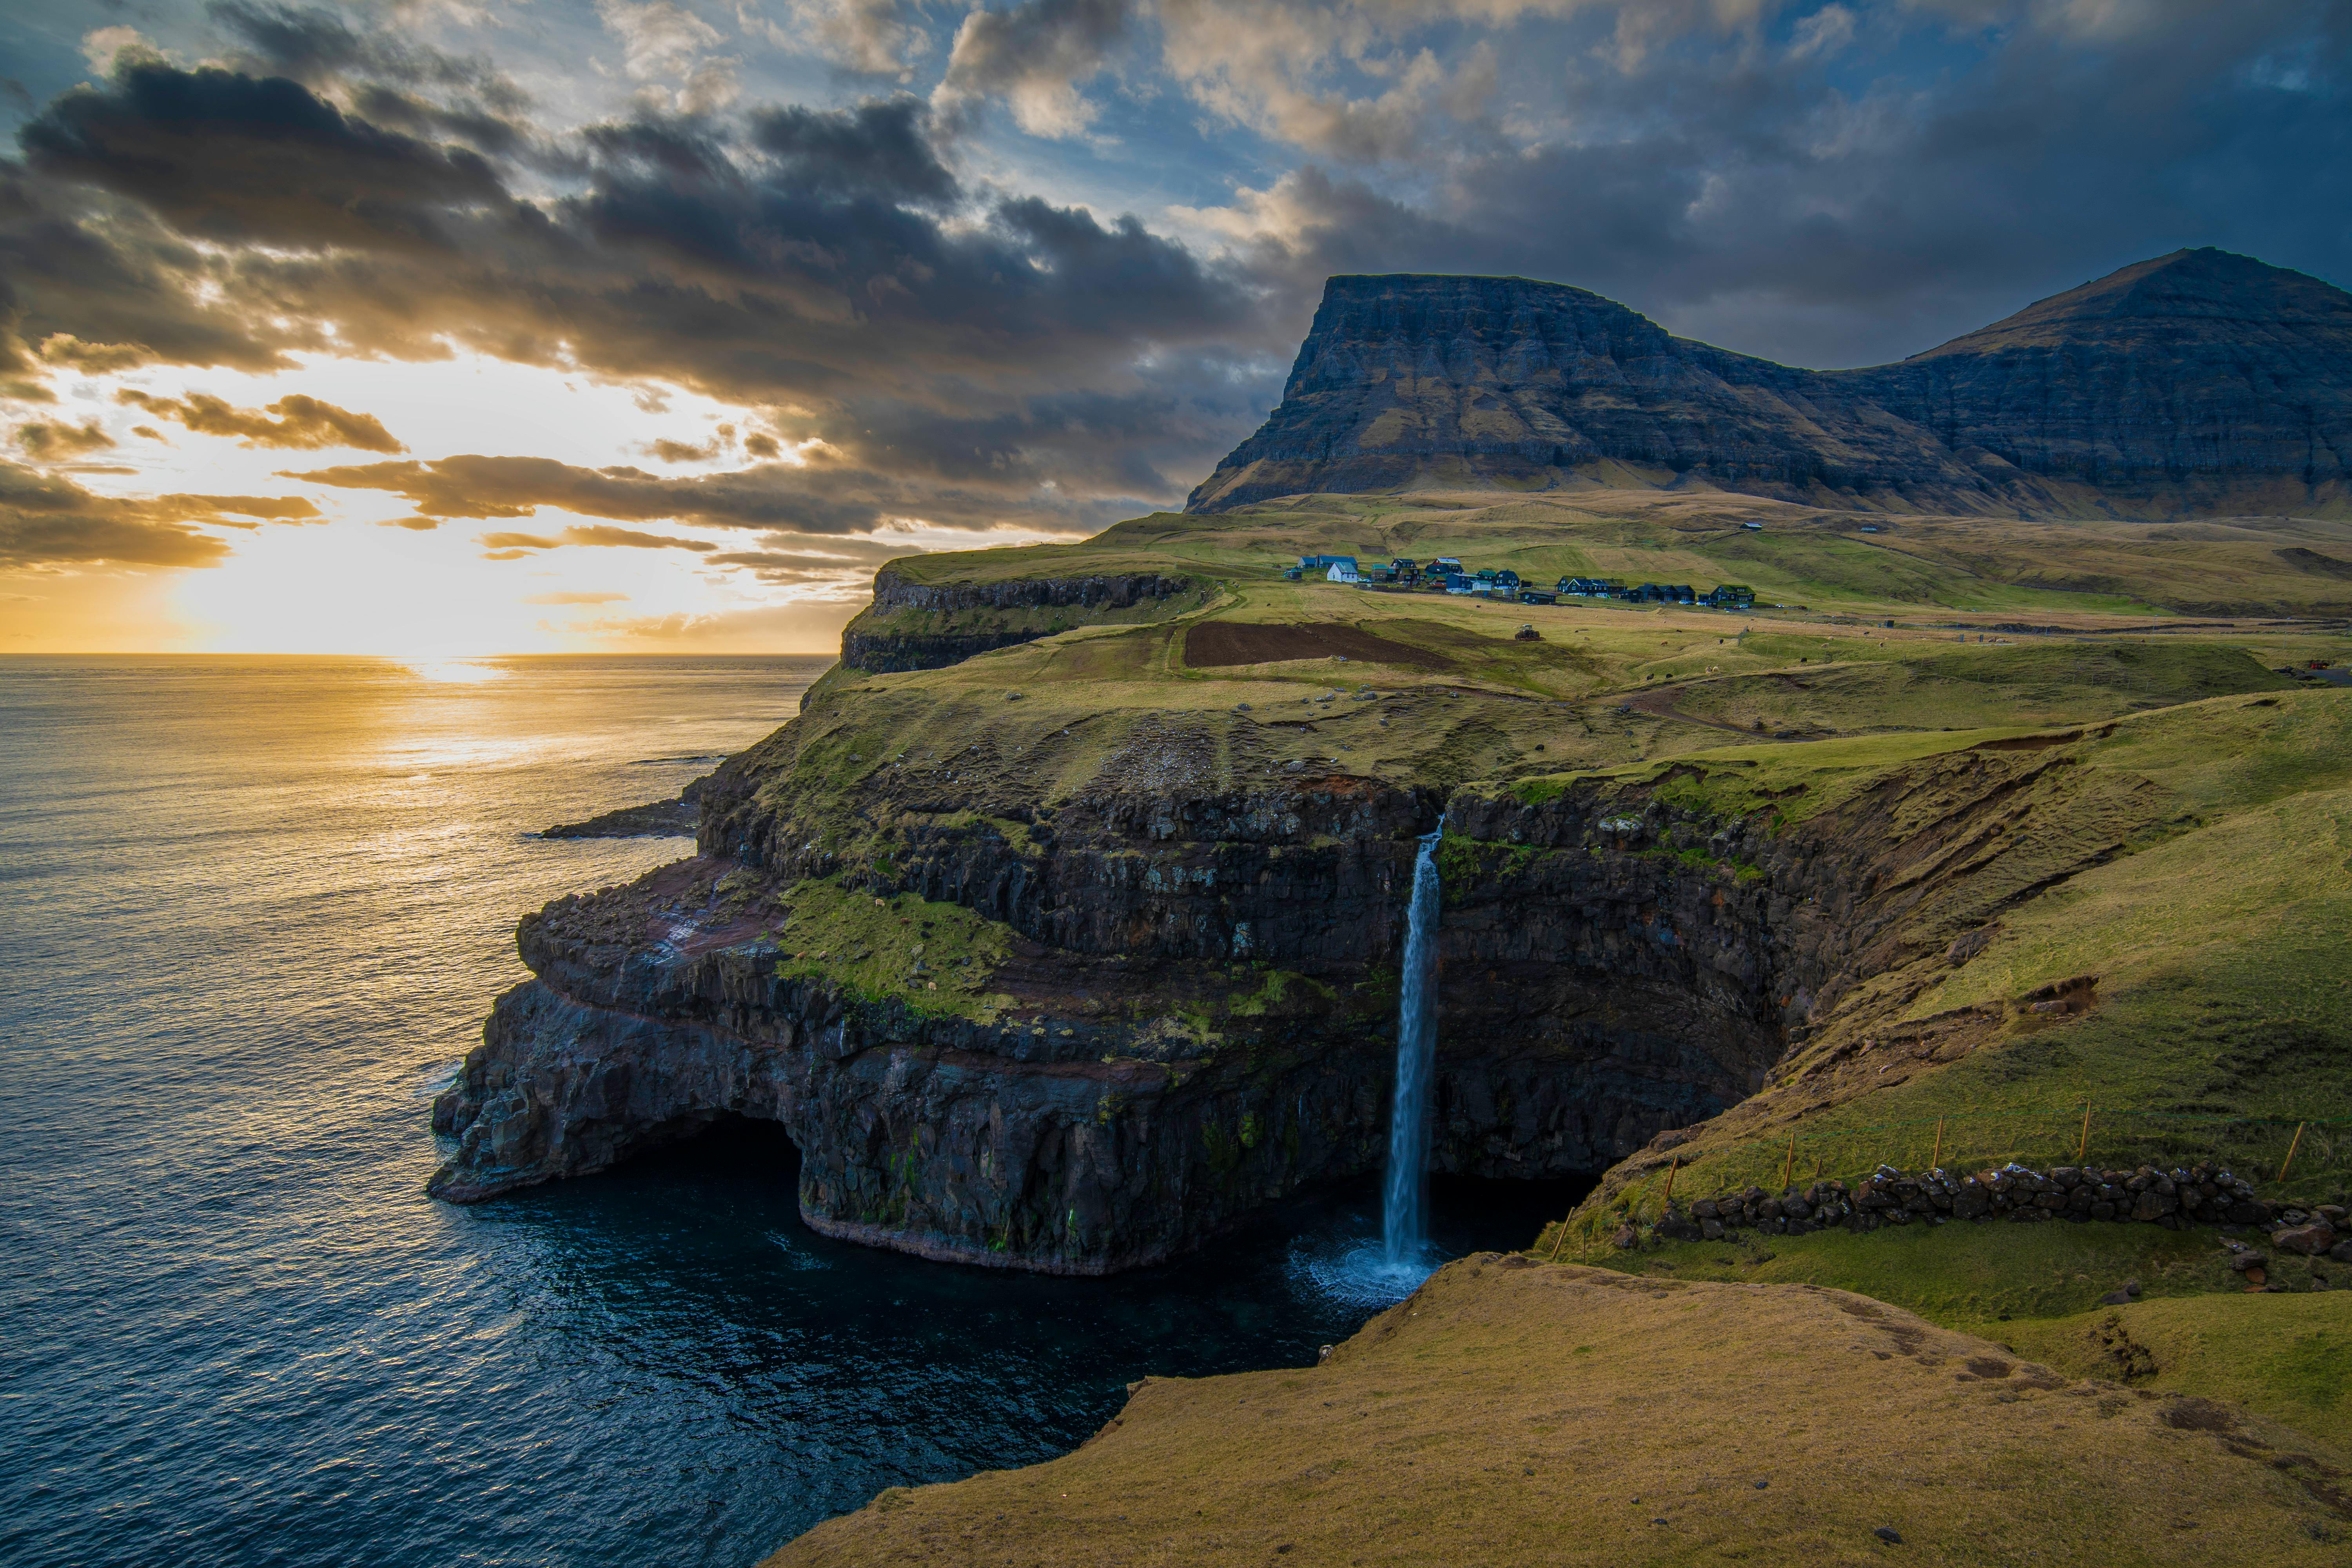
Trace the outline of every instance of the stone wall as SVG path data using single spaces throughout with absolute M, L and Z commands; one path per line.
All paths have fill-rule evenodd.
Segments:
M 2174 1169 L 2104 1170 L 2090 1166 L 2059 1166 L 2041 1173 L 2015 1163 L 1971 1173 L 1907 1172 L 1885 1165 L 1856 1185 L 1828 1179 L 1771 1194 L 1759 1186 L 1672 1204 L 1649 1227 L 1628 1226 L 1617 1235 L 1619 1245 L 1631 1247 L 1644 1239 L 1731 1240 L 1744 1228 L 1772 1235 L 1802 1234 L 1838 1226 L 1860 1235 L 1890 1225 L 1939 1225 L 1951 1221 L 2147 1223 L 2177 1230 L 2203 1224 L 2269 1230 L 2274 1247 L 2352 1263 L 2352 1226 L 2343 1207 L 2328 1204 L 2307 1209 L 2260 1198 L 2251 1182 L 2210 1163 Z

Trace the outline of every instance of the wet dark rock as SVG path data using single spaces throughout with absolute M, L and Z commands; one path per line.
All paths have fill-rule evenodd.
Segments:
M 699 808 L 693 800 L 681 797 L 614 810 L 578 823 L 559 825 L 542 830 L 539 837 L 549 839 L 569 839 L 665 837 L 693 837 L 699 822 Z

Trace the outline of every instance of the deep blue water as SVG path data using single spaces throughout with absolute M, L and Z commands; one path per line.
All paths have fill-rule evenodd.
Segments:
M 1370 1186 L 1303 1202 L 1183 1264 L 1103 1281 L 1065 1281 L 961 1269 L 824 1241 L 798 1223 L 790 1143 L 748 1123 L 610 1173 L 461 1210 L 423 1197 L 436 1154 L 425 1112 L 498 991 L 523 977 L 510 943 L 514 919 L 554 895 L 623 880 L 686 850 L 682 841 L 540 842 L 530 830 L 678 788 L 725 753 L 788 719 L 823 659 L 526 659 L 425 671 L 362 660 L 0 659 L 0 1561 L 11 1564 L 750 1564 L 796 1532 L 888 1487 L 1047 1458 L 1095 1429 L 1134 1378 L 1305 1363 L 1370 1312 L 1316 1283 L 1380 1226 Z M 1441 1246 L 1518 1245 L 1571 1197 L 1568 1189 L 1440 1184 L 1433 1206 Z

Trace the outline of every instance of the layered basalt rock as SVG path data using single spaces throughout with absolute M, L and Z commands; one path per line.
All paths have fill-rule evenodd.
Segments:
M 1090 618 L 1095 612 L 1128 610 L 1149 601 L 1167 599 L 1197 588 L 1186 579 L 1156 574 L 1106 574 L 1063 577 L 1045 576 L 982 583 L 921 584 L 887 564 L 876 574 L 873 603 L 845 628 L 841 662 L 849 668 L 877 673 L 946 668 L 979 654 L 1034 640 Z M 1072 612 L 1057 618 L 1016 612 Z
M 1899 363 L 1832 373 L 1796 369 L 1672 336 L 1644 317 L 1590 291 L 1520 279 L 1400 275 L 1332 278 L 1276 410 L 1190 498 L 1189 510 L 1223 510 L 1291 493 L 1383 491 L 1414 484 L 1591 482 L 1627 473 L 1812 503 L 1961 512 L 2147 517 L 2299 509 L 2344 501 L 2352 468 L 2352 293 L 2250 258 L 2205 248 L 2139 263 Z
M 520 946 L 537 978 L 506 995 L 435 1116 L 459 1146 L 434 1190 L 459 1201 L 599 1168 L 730 1113 L 779 1121 L 803 1151 L 802 1210 L 819 1230 L 927 1256 L 1058 1272 L 1099 1273 L 1173 1257 L 1300 1188 L 1375 1169 L 1381 1155 L 1392 1063 L 1396 971 L 1416 839 L 1438 809 L 1433 795 L 1343 776 L 1194 798 L 1110 792 L 1005 819 L 902 820 L 852 865 L 761 794 L 758 769 L 731 763 L 706 791 L 705 854 L 618 891 L 561 901 L 522 925 Z M 1826 1019 L 1849 1031 L 1899 1006 L 1967 951 L 1958 938 L 2014 899 L 2113 850 L 2103 830 L 2021 852 L 2013 822 L 2073 779 L 2059 751 L 1976 751 L 1925 760 L 1799 826 L 1676 798 L 1676 781 L 1458 797 L 1446 805 L 1434 1167 L 1527 1177 L 1593 1171 L 1745 1098 L 1790 1046 Z M 959 1015 L 919 986 L 864 995 L 786 963 L 797 938 L 772 916 L 776 893 L 811 875 L 836 878 L 876 898 L 917 896 L 981 912 L 1013 933 L 983 984 L 989 1006 Z

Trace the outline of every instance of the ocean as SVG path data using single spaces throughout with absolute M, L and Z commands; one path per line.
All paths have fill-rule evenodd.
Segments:
M 515 920 L 552 897 L 623 881 L 691 850 L 686 840 L 541 841 L 537 828 L 664 796 L 789 718 L 824 658 L 536 658 L 405 665 L 383 660 L 96 657 L 0 658 L 0 1560 L 19 1568 L 75 1564 L 742 1565 L 877 1491 L 1050 1458 L 1097 1428 L 1135 1378 L 1307 1363 L 1372 1311 L 1326 1265 L 1380 1229 L 1372 1184 L 1305 1199 L 1192 1259 L 1107 1280 L 1057 1280 L 942 1266 L 819 1238 L 797 1219 L 794 1151 L 776 1129 L 747 1122 L 604 1173 L 459 1209 L 424 1197 L 439 1150 L 427 1114 L 499 992 L 526 977 L 511 943 Z M 1519 1244 L 1575 1194 L 1555 1184 L 1439 1184 L 1434 1236 L 1450 1249 Z

